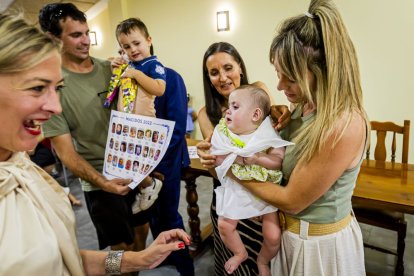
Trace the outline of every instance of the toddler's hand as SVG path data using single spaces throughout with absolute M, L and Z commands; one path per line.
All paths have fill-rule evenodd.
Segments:
M 120 67 L 122 65 L 127 63 L 128 62 L 121 57 L 117 57 L 111 60 L 111 67 L 112 69 Z
M 139 71 L 131 67 L 127 67 L 124 71 L 122 75 L 121 74 L 121 78 L 135 78 L 136 71 Z

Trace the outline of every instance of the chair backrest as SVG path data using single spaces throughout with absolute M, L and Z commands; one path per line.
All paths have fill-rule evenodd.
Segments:
M 371 121 L 371 131 L 376 131 L 377 135 L 377 142 L 375 148 L 374 156 L 375 160 L 379 160 L 384 161 L 387 159 L 386 138 L 387 132 L 392 133 L 392 142 L 390 147 L 391 153 L 391 162 L 395 162 L 395 156 L 397 145 L 396 138 L 396 134 L 402 134 L 402 156 L 401 163 L 408 163 L 409 143 L 410 120 L 404 120 L 404 125 L 402 126 L 396 124 L 392 122 L 383 122 Z M 370 159 L 370 146 L 368 146 L 366 154 L 366 159 Z

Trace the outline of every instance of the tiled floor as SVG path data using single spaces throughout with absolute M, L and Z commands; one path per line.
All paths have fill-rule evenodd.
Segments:
M 365 249 L 365 255 L 366 270 L 372 275 L 390 276 L 394 275 L 395 257 L 391 255 L 384 254 L 380 252 L 368 249 Z M 395 249 L 396 247 L 397 236 L 396 232 L 388 230 L 361 224 L 362 233 L 365 240 L 372 244 L 391 249 Z M 405 275 L 414 276 L 414 216 L 410 215 L 406 215 L 407 227 L 406 246 L 404 256 L 404 261 Z
M 78 240 L 81 248 L 88 249 L 98 249 L 95 230 L 90 220 L 78 181 L 71 181 L 70 187 L 72 191 L 78 198 L 82 199 L 83 205 L 74 209 L 77 219 Z M 394 274 L 395 257 L 390 255 L 368 249 L 365 249 L 365 256 L 367 275 L 373 275 L 390 276 Z M 200 209 L 201 228 L 209 222 L 209 207 L 211 200 L 212 188 L 211 179 L 206 177 L 200 177 L 197 181 L 197 188 L 199 199 L 198 201 Z M 380 229 L 365 225 L 361 225 L 364 238 L 373 243 L 389 246 L 391 248 L 395 247 L 396 234 L 391 231 Z M 405 275 L 414 276 L 414 216 L 407 215 L 408 228 L 406 240 L 406 246 L 404 258 L 405 264 Z M 195 260 L 196 276 L 213 275 L 213 257 L 211 248 L 207 247 Z M 153 270 L 140 273 L 140 276 L 172 276 L 179 275 L 173 267 L 165 266 Z M 185 224 L 188 219 L 186 213 L 185 190 L 183 183 L 181 197 L 180 212 L 183 216 Z M 151 242 L 151 237 L 149 237 L 147 242 Z

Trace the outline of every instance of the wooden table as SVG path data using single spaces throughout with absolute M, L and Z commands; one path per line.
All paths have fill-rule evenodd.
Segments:
M 191 239 L 192 237 L 192 244 L 190 247 L 190 252 L 192 256 L 197 255 L 202 248 L 203 243 L 212 233 L 212 226 L 209 222 L 200 232 L 200 220 L 198 216 L 199 212 L 198 199 L 196 180 L 199 176 L 203 176 L 212 177 L 208 170 L 204 168 L 201 164 L 199 158 L 196 159 L 191 159 L 191 163 L 189 167 L 185 169 L 183 173 L 181 178 L 185 181 L 187 207 L 187 211 L 189 218 L 188 224 L 189 224 Z M 187 146 L 195 146 L 200 140 L 187 139 Z
M 352 201 L 360 206 L 362 205 L 367 207 L 384 208 L 382 209 L 397 211 L 410 214 L 414 214 L 414 164 L 405 164 L 371 160 L 364 160 L 362 164 L 353 195 Z
M 360 206 L 373 207 L 397 211 L 414 215 L 414 164 L 407 164 L 395 163 L 371 160 L 364 160 L 362 164 L 355 189 L 353 194 L 352 201 Z M 186 183 L 186 187 L 187 191 L 186 198 L 188 205 L 187 210 L 189 217 L 190 234 L 192 238 L 193 246 L 190 248 L 195 256 L 201 248 L 202 243 L 213 231 L 210 223 L 200 231 L 199 208 L 197 202 L 198 200 L 196 180 L 200 175 L 211 177 L 208 171 L 203 167 L 198 159 L 191 159 L 190 167 L 183 174 L 182 178 Z M 198 144 L 198 140 L 187 139 L 188 146 L 192 146 Z

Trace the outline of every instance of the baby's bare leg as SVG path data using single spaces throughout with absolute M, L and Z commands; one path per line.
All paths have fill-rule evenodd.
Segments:
M 263 215 L 262 233 L 263 231 L 263 242 L 261 250 L 259 253 L 257 261 L 259 273 L 260 276 L 271 276 L 270 270 L 269 263 L 272 258 L 275 257 L 279 249 L 280 245 L 281 229 L 280 231 L 279 221 L 276 213 L 271 213 Z
M 236 229 L 239 220 L 234 220 L 222 217 L 219 217 L 218 222 L 218 227 L 221 239 L 226 246 L 234 255 L 225 263 L 224 267 L 227 273 L 230 274 L 234 272 L 242 262 L 246 260 L 248 256 L 248 254 L 241 239 L 239 234 Z

